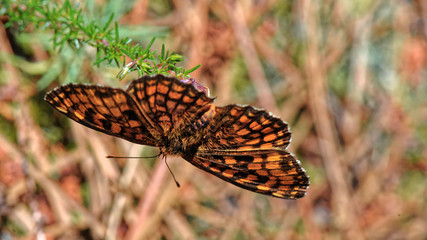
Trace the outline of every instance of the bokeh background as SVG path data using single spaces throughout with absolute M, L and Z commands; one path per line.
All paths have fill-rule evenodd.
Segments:
M 240 189 L 194 167 L 182 159 L 169 157 L 168 162 L 181 187 L 177 187 L 163 161 L 154 159 L 106 159 L 106 155 L 133 156 L 151 156 L 157 153 L 156 149 L 137 145 L 90 130 L 57 113 L 43 101 L 44 94 L 54 87 L 67 82 L 88 82 L 123 87 L 137 75 L 130 74 L 122 82 L 114 78 L 120 69 L 109 65 L 93 66 L 95 50 L 87 46 L 81 49 L 64 48 L 59 52 L 53 49 L 50 31 L 37 30 L 18 33 L 0 26 L 0 213 L 1 239 L 200 239 L 427 239 L 427 2 L 422 0 L 296 1 L 163 0 L 105 1 L 82 1 L 79 6 L 90 20 L 95 21 L 114 12 L 122 34 L 146 46 L 153 36 L 158 37 L 152 49 L 160 49 L 162 45 L 185 56 L 183 66 L 188 68 L 202 64 L 192 75 L 198 82 L 208 86 L 218 105 L 235 103 L 252 105 L 266 109 L 289 123 L 293 136 L 289 151 L 295 153 L 310 176 L 311 184 L 306 197 L 296 201 L 273 198 Z M 40 81 L 52 83 L 40 90 Z

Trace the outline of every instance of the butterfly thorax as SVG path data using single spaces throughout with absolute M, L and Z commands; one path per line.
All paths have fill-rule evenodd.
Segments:
M 185 153 L 188 155 L 193 155 L 192 152 L 196 153 L 198 149 L 201 144 L 198 142 L 193 141 L 191 138 L 187 137 L 171 137 L 164 141 L 163 142 L 164 144 L 160 149 L 161 152 L 166 155 L 182 155 Z
M 194 132 L 191 135 L 189 131 L 182 130 L 182 132 L 176 131 L 171 132 L 171 134 L 166 137 L 162 139 L 162 146 L 160 146 L 160 150 L 163 154 L 168 155 L 194 155 L 197 151 L 202 142 L 203 134 L 199 132 Z
M 215 106 L 211 104 L 202 109 L 194 116 L 198 116 L 194 119 L 181 116 L 179 118 L 184 120 L 175 123 L 174 127 L 169 130 L 166 134 L 162 136 L 160 149 L 164 154 L 171 155 L 180 155 L 191 156 L 195 154 L 200 145 L 202 145 L 206 140 L 209 125 L 214 116 L 215 110 Z

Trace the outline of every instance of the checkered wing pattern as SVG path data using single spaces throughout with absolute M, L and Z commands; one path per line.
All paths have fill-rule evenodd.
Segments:
M 293 199 L 303 197 L 309 185 L 309 179 L 299 161 L 284 149 L 289 145 L 291 136 L 287 124 L 280 119 L 262 110 L 258 110 L 250 106 L 229 105 L 224 107 L 217 107 L 215 116 L 212 120 L 211 128 L 207 137 L 208 141 L 200 147 L 192 163 L 196 166 L 240 187 L 253 191 L 281 198 Z
M 57 110 L 77 122 L 95 130 L 111 135 L 122 138 L 135 143 L 153 146 L 157 146 L 156 142 L 150 133 L 148 121 L 141 113 L 136 103 L 126 92 L 121 89 L 91 85 L 77 84 L 68 84 L 55 89 L 45 96 L 45 100 Z
M 298 161 L 288 152 L 280 150 L 263 150 L 256 149 L 252 150 L 245 150 L 241 151 L 235 150 L 200 151 L 190 162 L 194 165 L 222 179 L 242 188 L 252 191 L 281 198 L 294 199 L 303 197 L 309 184 L 309 180 L 305 172 Z
M 207 110 L 208 104 L 212 103 L 214 99 L 207 96 L 204 92 L 196 90 L 193 85 L 184 83 L 175 78 L 165 77 L 167 76 L 158 75 L 153 77 L 147 76 L 132 82 L 127 89 L 127 93 L 135 98 L 139 104 L 142 111 L 150 121 L 151 125 L 157 128 L 157 132 L 162 132 L 166 135 L 174 129 L 180 129 L 194 121 Z
M 288 129 L 288 125 L 279 118 L 272 115 L 263 110 L 258 110 L 251 106 L 229 105 L 224 107 L 216 107 L 215 116 L 212 121 L 211 128 L 209 132 L 211 138 L 206 147 L 212 149 L 237 149 L 235 150 L 267 149 L 276 148 L 285 150 L 290 142 L 291 135 Z

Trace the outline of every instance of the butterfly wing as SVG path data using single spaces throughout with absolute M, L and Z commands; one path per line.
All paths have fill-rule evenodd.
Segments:
M 247 150 L 235 151 L 222 150 L 218 151 L 214 151 L 198 152 L 196 156 L 190 161 L 193 165 L 237 186 L 252 191 L 280 198 L 293 199 L 304 197 L 309 184 L 309 180 L 304 170 L 300 165 L 299 161 L 294 158 L 290 153 L 280 150 Z
M 95 130 L 111 135 L 122 138 L 135 143 L 153 146 L 157 145 L 148 128 L 150 124 L 141 113 L 133 99 L 127 93 L 120 89 L 92 85 L 74 84 L 69 84 L 54 89 L 45 96 L 45 100 L 57 110 L 75 121 Z
M 251 106 L 228 105 L 224 107 L 216 107 L 215 111 L 215 115 L 212 121 L 207 142 L 204 147 L 208 149 L 237 149 L 241 150 L 250 149 L 269 149 L 276 148 L 285 150 L 290 143 L 291 137 L 287 124 L 279 118 L 272 115 L 263 110 L 258 110 Z
M 224 107 L 216 107 L 216 111 L 206 135 L 206 140 L 199 148 L 194 157 L 187 155 L 182 156 L 196 166 L 215 175 L 220 178 L 240 187 L 253 191 L 281 198 L 293 199 L 303 197 L 309 185 L 309 178 L 300 164 L 291 154 L 285 151 L 291 139 L 287 124 L 280 119 L 262 110 L 258 110 L 251 106 L 228 105 Z
M 145 76 L 132 82 L 127 89 L 127 93 L 135 98 L 135 101 L 139 104 L 142 111 L 150 121 L 152 125 L 157 127 L 158 131 L 168 134 L 173 129 L 182 128 L 190 123 L 207 110 L 206 106 L 213 102 L 214 99 L 207 96 L 203 91 L 199 91 L 191 84 L 184 83 L 178 79 L 161 75 L 155 76 Z

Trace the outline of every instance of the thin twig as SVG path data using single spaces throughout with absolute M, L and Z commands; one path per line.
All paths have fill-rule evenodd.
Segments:
M 266 78 L 262 67 L 246 22 L 244 14 L 239 1 L 225 1 L 224 5 L 234 31 L 235 36 L 237 40 L 237 44 L 244 59 L 247 67 L 250 78 L 253 82 L 256 88 L 256 90 L 261 106 L 273 112 L 273 113 L 280 114 L 280 112 L 277 107 L 274 97 L 268 82 Z
M 307 33 L 307 55 L 306 70 L 309 94 L 310 108 L 312 112 L 317 133 L 319 134 L 319 138 L 318 142 L 329 181 L 332 191 L 332 202 L 333 210 L 337 214 L 336 223 L 342 229 L 348 229 L 347 237 L 354 239 L 362 239 L 363 235 L 357 223 L 355 209 L 351 202 L 349 185 L 339 152 L 337 135 L 328 104 L 328 97 L 326 91 L 326 79 L 324 66 L 321 63 L 321 56 L 319 50 L 319 40 L 320 34 L 316 20 L 318 5 L 310 1 L 303 1 L 301 4 L 301 22 L 305 25 Z
M 157 161 L 156 165 L 154 169 L 152 177 L 149 182 L 149 186 L 147 188 L 143 197 L 140 201 L 138 206 L 138 210 L 137 217 L 131 225 L 130 228 L 125 237 L 125 239 L 130 240 L 134 240 L 139 239 L 140 232 L 146 222 L 150 212 L 155 202 L 157 196 L 161 190 L 161 186 L 164 179 L 168 171 L 166 164 L 162 161 Z

